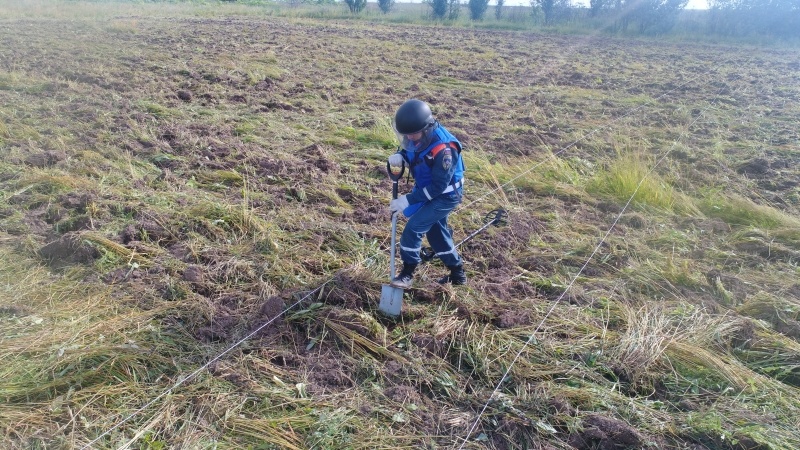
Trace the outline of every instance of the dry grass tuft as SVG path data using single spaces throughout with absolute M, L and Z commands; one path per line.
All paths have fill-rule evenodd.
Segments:
M 678 338 L 678 331 L 663 305 L 646 305 L 636 309 L 623 303 L 621 307 L 625 328 L 616 337 L 612 347 L 608 353 L 609 358 L 636 384 L 643 378 L 650 376 L 652 371 L 664 368 L 664 355 L 666 351 Z

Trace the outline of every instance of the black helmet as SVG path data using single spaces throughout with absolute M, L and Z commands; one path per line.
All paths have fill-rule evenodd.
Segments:
M 400 135 L 413 134 L 424 130 L 435 123 L 430 107 L 423 101 L 416 99 L 412 99 L 403 103 L 398 109 L 395 115 L 395 129 Z

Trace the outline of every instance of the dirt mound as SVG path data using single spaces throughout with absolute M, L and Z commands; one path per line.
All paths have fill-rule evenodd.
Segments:
M 580 450 L 600 450 L 633 449 L 640 448 L 643 443 L 642 437 L 637 430 L 626 423 L 616 419 L 600 415 L 590 415 L 582 419 L 583 425 L 583 431 L 569 435 L 568 444 Z
M 47 262 L 51 267 L 58 268 L 62 268 L 77 264 L 89 264 L 99 256 L 99 252 L 93 247 L 84 241 L 79 233 L 68 233 L 45 245 L 38 250 L 39 256 Z
M 736 169 L 737 173 L 753 178 L 762 178 L 767 176 L 771 171 L 771 164 L 766 158 L 756 158 L 745 163 Z

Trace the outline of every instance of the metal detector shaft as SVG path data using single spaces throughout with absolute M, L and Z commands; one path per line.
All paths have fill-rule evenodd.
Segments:
M 503 209 L 497 209 L 489 212 L 486 216 L 487 222 L 477 230 L 473 232 L 454 246 L 456 248 L 460 247 L 463 244 L 482 232 L 487 228 L 491 226 L 499 226 L 506 223 L 507 212 Z M 421 259 L 425 262 L 430 261 L 435 257 L 435 253 L 432 248 L 425 248 L 420 252 Z

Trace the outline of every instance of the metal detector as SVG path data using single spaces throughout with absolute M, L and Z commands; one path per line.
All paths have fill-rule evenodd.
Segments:
M 486 214 L 484 218 L 485 224 L 477 230 L 472 233 L 454 246 L 457 248 L 474 237 L 479 234 L 487 228 L 491 226 L 501 226 L 506 225 L 508 213 L 503 209 L 495 209 Z M 428 247 L 421 250 L 420 255 L 423 262 L 430 262 L 435 256 L 435 252 L 432 248 Z
M 402 302 L 404 291 L 402 288 L 395 287 L 388 284 L 383 284 L 380 298 L 379 311 L 389 316 L 396 317 L 400 315 L 402 307 Z M 398 211 L 392 214 L 390 263 L 389 282 L 393 281 L 395 274 L 396 235 Z M 398 182 L 403 176 L 405 169 L 405 161 L 400 167 L 392 166 L 387 161 L 387 172 L 392 182 L 392 199 L 398 199 Z

